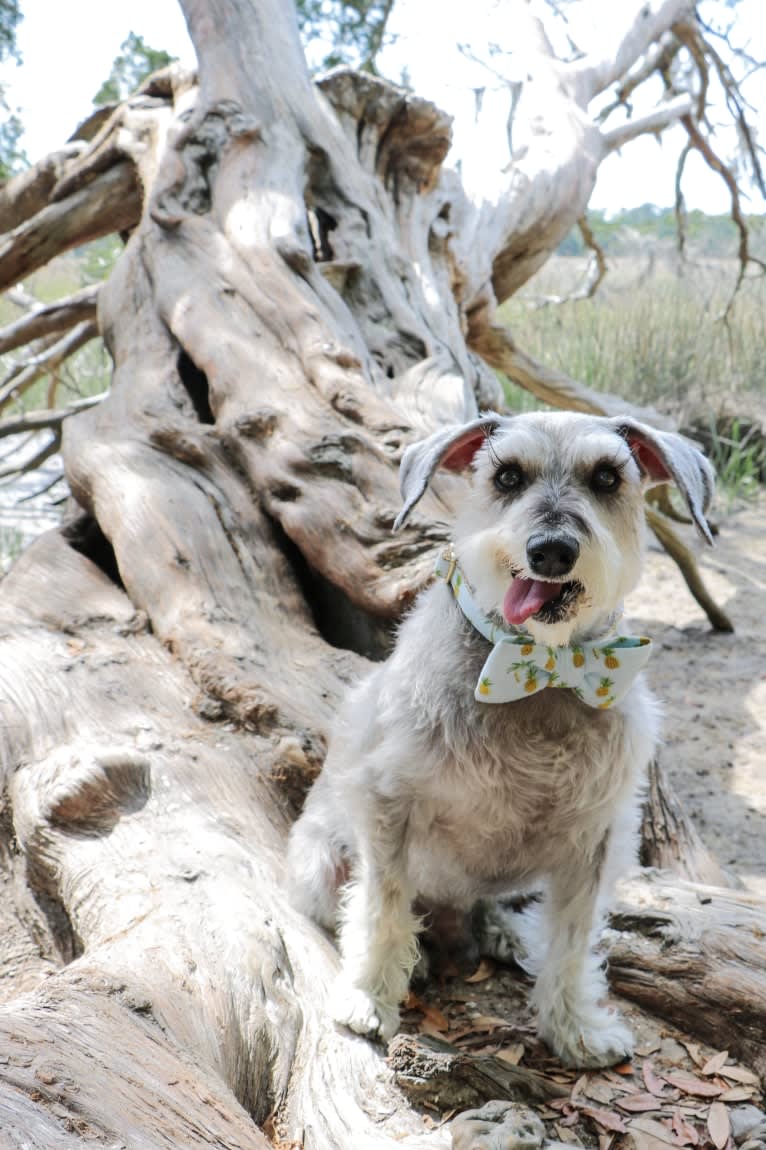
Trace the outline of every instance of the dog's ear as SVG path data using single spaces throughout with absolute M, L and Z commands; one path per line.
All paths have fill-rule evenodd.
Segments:
M 713 539 L 705 516 L 714 492 L 715 474 L 711 464 L 693 444 L 679 435 L 659 431 L 632 419 L 617 417 L 613 421 L 619 434 L 627 440 L 647 487 L 667 482 L 674 482 L 686 501 L 694 523 L 705 540 L 713 546 Z
M 435 471 L 440 467 L 453 471 L 461 471 L 469 466 L 477 452 L 502 420 L 501 416 L 490 412 L 466 424 L 443 429 L 424 439 L 408 446 L 403 455 L 400 467 L 400 489 L 403 501 L 403 506 L 394 524 L 395 531 L 403 525 L 413 508 L 423 495 Z

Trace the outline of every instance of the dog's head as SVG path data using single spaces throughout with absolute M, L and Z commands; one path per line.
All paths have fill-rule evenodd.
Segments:
M 403 524 L 439 467 L 458 472 L 472 466 L 474 479 L 455 523 L 454 540 L 459 561 L 482 609 L 530 632 L 538 642 L 563 645 L 615 610 L 639 578 L 645 536 L 644 489 L 657 483 L 674 482 L 685 499 L 694 523 L 708 542 L 713 542 L 705 515 L 713 493 L 714 473 L 709 463 L 693 445 L 678 435 L 657 431 L 629 418 L 604 418 L 568 413 L 538 413 L 506 418 L 491 413 L 461 427 L 445 429 L 406 449 L 399 474 L 404 505 L 395 526 Z

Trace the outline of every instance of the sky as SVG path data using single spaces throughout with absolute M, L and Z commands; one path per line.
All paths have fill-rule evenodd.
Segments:
M 152 47 L 165 49 L 191 65 L 195 59 L 177 0 L 22 0 L 23 17 L 17 41 L 23 58 L 22 66 L 4 65 L 0 72 L 10 106 L 19 108 L 25 128 L 24 146 L 32 162 L 62 144 L 91 107 L 92 97 L 108 74 L 121 44 L 131 30 L 141 35 Z M 397 0 L 389 27 L 395 39 L 379 60 L 382 72 L 397 80 L 405 67 L 415 92 L 432 99 L 470 130 L 475 87 L 496 83 L 489 72 L 457 50 L 457 43 L 469 41 L 478 51 L 489 41 L 513 45 L 513 28 L 508 26 L 508 0 L 439 0 L 439 19 L 434 21 L 434 0 Z M 663 207 L 673 203 L 676 157 L 685 137 L 679 127 L 659 142 L 650 136 L 636 141 L 603 162 L 590 206 L 612 212 L 651 201 Z M 609 42 L 609 21 L 618 18 L 623 5 L 610 0 L 587 0 L 568 9 L 577 41 L 587 47 Z M 715 213 L 728 211 L 728 197 L 720 179 L 711 175 L 697 155 L 690 158 L 685 188 L 688 206 Z M 766 4 L 761 0 L 741 0 L 737 13 L 737 34 L 766 59 Z M 750 97 L 757 109 L 766 108 L 766 78 L 754 77 Z M 764 212 L 766 204 L 755 194 L 746 210 Z M 720 137 L 724 153 L 734 145 L 731 136 Z M 503 70 L 517 66 L 512 52 Z

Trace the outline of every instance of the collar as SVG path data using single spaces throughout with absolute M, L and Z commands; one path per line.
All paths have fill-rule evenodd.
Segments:
M 479 609 L 450 544 L 438 557 L 434 572 L 450 586 L 457 603 L 467 620 L 493 647 L 480 675 L 475 691 L 477 701 L 488 703 L 514 701 L 548 687 L 571 689 L 584 703 L 600 709 L 611 707 L 625 695 L 651 654 L 651 640 L 645 637 L 618 634 L 612 630 L 620 615 L 610 618 L 607 634 L 561 648 L 537 643 L 527 632 L 503 621 L 493 621 Z

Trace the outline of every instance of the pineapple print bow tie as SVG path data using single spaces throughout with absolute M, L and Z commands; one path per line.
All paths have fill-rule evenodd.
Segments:
M 553 647 L 535 643 L 531 636 L 502 624 L 495 624 L 480 612 L 452 553 L 449 549 L 437 559 L 436 574 L 451 586 L 457 602 L 466 618 L 494 646 L 483 667 L 474 694 L 478 702 L 503 703 L 519 700 L 546 688 L 570 689 L 585 703 L 593 708 L 607 709 L 622 699 L 651 655 L 651 639 L 639 636 L 612 635 L 566 647 Z

